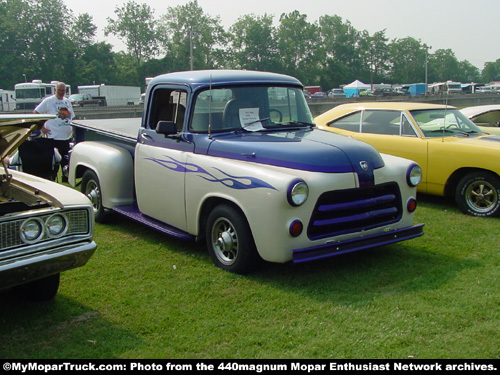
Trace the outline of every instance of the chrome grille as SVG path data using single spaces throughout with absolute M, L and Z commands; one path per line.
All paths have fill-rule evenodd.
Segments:
M 20 234 L 20 228 L 23 222 L 31 217 L 24 217 L 24 218 L 0 223 L 0 252 L 3 251 L 21 246 L 26 245 L 22 240 Z M 90 227 L 88 211 L 83 209 L 67 211 L 58 212 L 67 216 L 68 220 L 68 229 L 63 237 L 66 237 L 74 235 L 84 235 L 89 233 Z M 35 216 L 45 222 L 46 219 L 56 212 L 51 212 L 50 214 Z M 42 243 L 46 241 L 53 240 L 44 233 L 43 237 L 36 243 Z
M 402 208 L 401 197 L 397 183 L 390 183 L 365 188 L 333 191 L 322 194 L 319 198 L 308 226 L 308 236 L 312 239 L 316 239 L 349 233 L 362 231 L 389 224 L 399 221 L 402 215 Z

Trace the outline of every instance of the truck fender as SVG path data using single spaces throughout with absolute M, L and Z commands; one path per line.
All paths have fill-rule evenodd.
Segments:
M 130 204 L 135 201 L 133 167 L 133 157 L 129 150 L 116 144 L 90 141 L 87 141 L 76 144 L 72 150 L 70 158 L 69 182 L 72 186 L 76 186 L 76 179 L 81 178 L 86 170 L 91 170 L 98 176 L 101 191 L 102 205 L 106 208 L 112 208 L 119 205 Z

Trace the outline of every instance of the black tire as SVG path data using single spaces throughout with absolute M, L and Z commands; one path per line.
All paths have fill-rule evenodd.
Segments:
M 99 180 L 96 174 L 91 170 L 87 170 L 83 175 L 81 183 L 81 192 L 89 198 L 92 204 L 94 214 L 96 222 L 101 223 L 105 222 L 106 217 L 106 213 L 104 208 L 102 204 L 102 200 L 100 184 Z
M 57 293 L 59 287 L 60 279 L 60 274 L 58 273 L 53 275 L 24 284 L 13 288 L 13 291 L 18 295 L 24 298 L 34 301 L 44 301 L 53 299 Z
M 488 217 L 495 217 L 500 216 L 500 179 L 496 176 L 487 172 L 476 171 L 465 175 L 459 182 L 456 189 L 455 199 L 458 206 L 463 213 L 475 216 Z
M 214 208 L 208 217 L 206 229 L 206 241 L 208 250 L 213 263 L 220 268 L 238 274 L 245 274 L 255 269 L 261 261 L 256 249 L 250 228 L 244 215 L 238 210 L 229 205 L 223 204 Z

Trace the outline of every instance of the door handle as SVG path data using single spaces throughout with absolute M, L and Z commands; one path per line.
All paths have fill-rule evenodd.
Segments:
M 152 137 L 146 133 L 142 132 L 144 133 L 141 133 L 141 142 L 150 141 L 154 141 Z

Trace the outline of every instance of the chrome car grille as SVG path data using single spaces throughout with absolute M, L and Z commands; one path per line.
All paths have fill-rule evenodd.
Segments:
M 0 222 L 0 252 L 22 246 L 28 245 L 24 242 L 23 242 L 20 230 L 22 223 L 29 218 L 25 217 L 10 221 Z M 89 211 L 82 209 L 77 210 L 67 211 L 60 211 L 68 218 L 68 228 L 62 237 L 66 237 L 76 235 L 84 235 L 88 234 L 90 230 Z M 41 243 L 54 239 L 51 238 L 45 233 L 36 243 Z M 53 214 L 53 212 L 47 215 L 35 216 L 43 221 L 44 221 Z
M 320 196 L 308 226 L 308 235 L 310 239 L 317 239 L 366 230 L 390 224 L 399 221 L 402 215 L 402 208 L 401 197 L 398 185 L 395 183 L 389 183 L 365 188 L 326 192 Z

